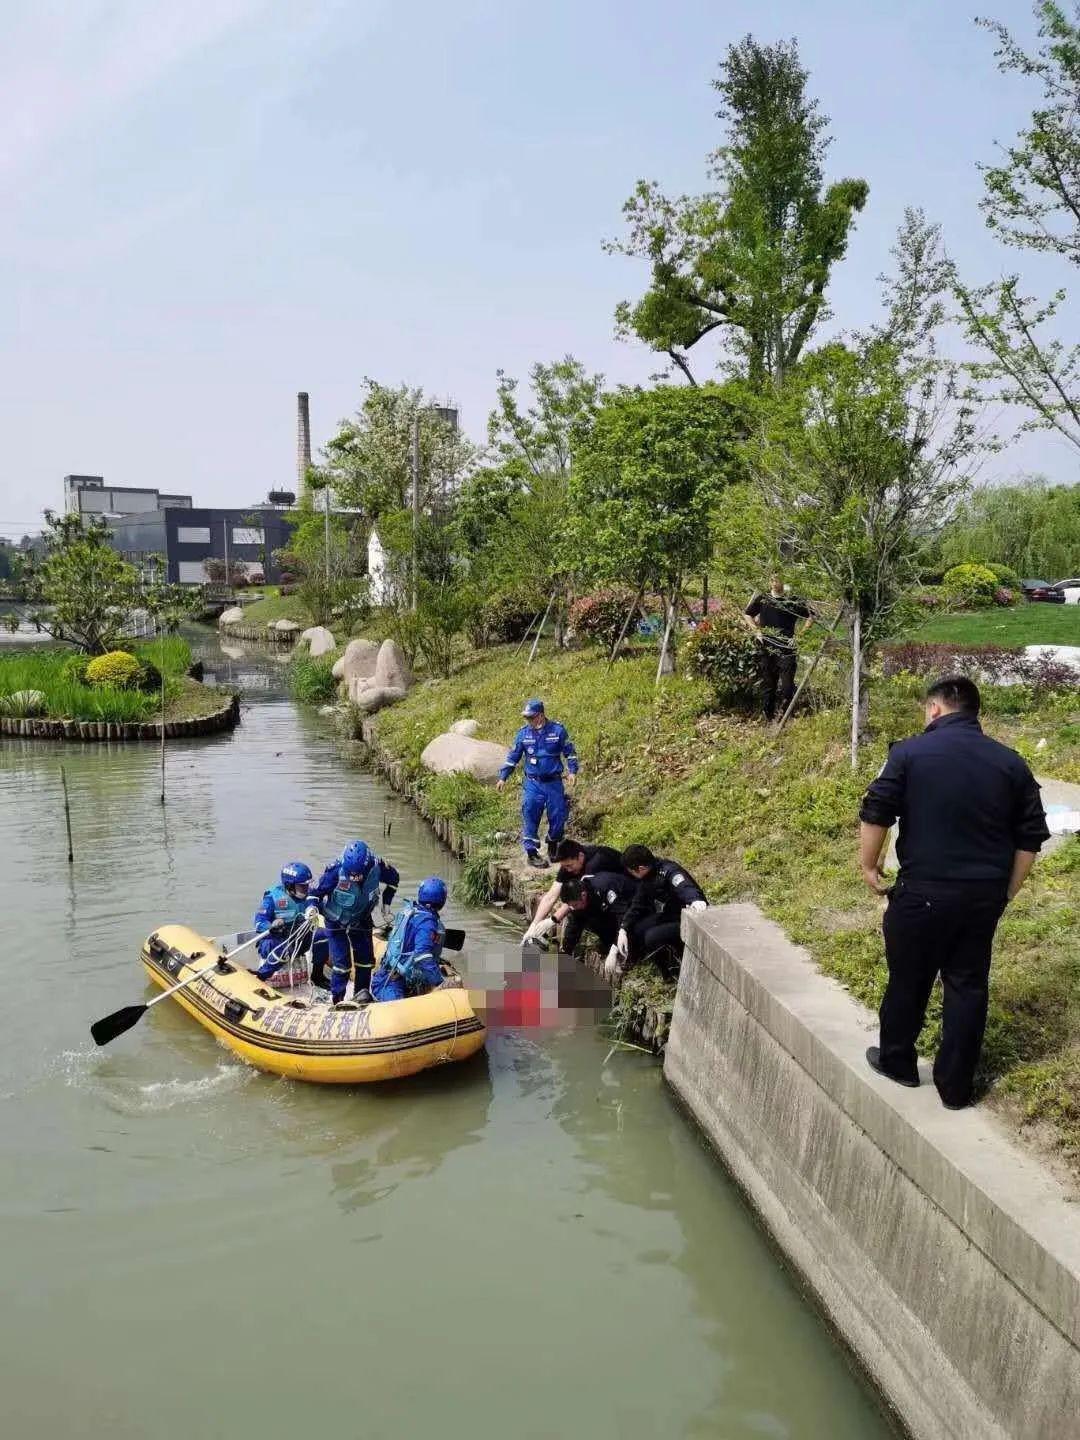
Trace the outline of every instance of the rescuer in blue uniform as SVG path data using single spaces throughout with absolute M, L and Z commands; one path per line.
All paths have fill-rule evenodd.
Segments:
M 501 789 L 520 760 L 524 759 L 524 776 L 522 802 L 523 843 L 529 865 L 535 868 L 546 868 L 539 854 L 539 827 L 543 812 L 547 810 L 548 828 L 547 844 L 550 863 L 555 863 L 558 845 L 563 835 L 568 813 L 568 800 L 563 781 L 563 762 L 565 758 L 569 786 L 573 788 L 578 769 L 576 751 L 564 726 L 546 716 L 543 701 L 534 697 L 527 702 L 522 713 L 527 722 L 517 733 L 499 777 L 497 788 Z
M 382 885 L 382 918 L 385 922 L 400 879 L 397 869 L 378 856 L 362 841 L 354 841 L 346 847 L 339 860 L 330 863 L 310 893 L 320 901 L 325 921 L 325 942 L 317 942 L 313 957 L 312 984 L 325 989 L 324 966 L 327 949 L 331 963 L 330 992 L 333 1003 L 344 1001 L 350 972 L 354 974 L 354 1000 L 370 1000 L 369 985 L 373 963 L 373 915 Z
M 308 912 L 315 908 L 309 902 L 309 890 L 313 874 L 305 862 L 294 861 L 284 866 L 280 873 L 280 883 L 264 893 L 262 902 L 254 917 L 254 930 L 263 935 L 256 948 L 263 962 L 255 972 L 259 979 L 268 980 L 286 960 L 307 952 L 312 945 L 313 919 Z
M 415 903 L 409 902 L 397 915 L 381 962 L 371 977 L 370 988 L 373 999 L 380 1002 L 394 1000 L 427 993 L 443 983 L 444 977 L 439 964 L 446 933 L 438 915 L 447 900 L 447 889 L 443 879 L 430 877 L 421 883 Z

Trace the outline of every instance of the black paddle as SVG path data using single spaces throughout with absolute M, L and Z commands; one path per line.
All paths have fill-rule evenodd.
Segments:
M 462 929 L 447 929 L 444 933 L 443 948 L 458 952 L 460 952 L 463 948 L 466 937 L 466 932 Z
M 261 932 L 228 954 L 216 957 L 213 962 L 177 984 L 167 989 L 146 1003 L 124 1007 L 90 1025 L 91 1035 L 98 1046 L 104 1046 L 136 1025 L 150 1008 L 217 968 L 219 961 L 233 956 L 255 944 L 264 937 Z

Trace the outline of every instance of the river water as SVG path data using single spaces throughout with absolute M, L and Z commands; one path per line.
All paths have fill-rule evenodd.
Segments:
M 245 687 L 243 724 L 233 735 L 171 746 L 164 813 L 156 749 L 0 741 L 0 911 L 5 917 L 5 1042 L 0 1052 L 2 1303 L 0 1307 L 0 1413 L 5 1437 L 197 1437 L 412 1436 L 871 1440 L 894 1433 L 666 1091 L 653 1059 L 611 1048 L 595 1026 L 491 1033 L 486 1056 L 390 1086 L 338 1091 L 276 1080 L 243 1067 L 168 1001 L 104 1052 L 93 1049 L 89 1021 L 149 993 L 136 958 L 141 938 L 162 922 L 181 919 L 210 935 L 243 927 L 283 859 L 305 858 L 316 868 L 353 836 L 367 837 L 401 869 L 405 894 L 426 874 L 456 868 L 413 811 L 364 771 L 343 766 L 326 726 L 287 701 L 273 657 L 222 653 L 209 636 L 200 645 L 213 672 Z M 447 916 L 476 942 L 517 952 L 506 928 L 451 901 Z M 76 859 L 67 867 L 59 760 L 69 772 Z

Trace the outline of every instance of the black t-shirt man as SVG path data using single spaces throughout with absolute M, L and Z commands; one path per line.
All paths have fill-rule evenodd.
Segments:
M 772 648 L 789 650 L 794 648 L 795 631 L 798 620 L 811 618 L 811 611 L 805 601 L 793 596 L 789 596 L 782 591 L 778 594 L 771 590 L 768 594 L 756 594 L 744 612 L 750 619 L 756 621 L 766 645 Z

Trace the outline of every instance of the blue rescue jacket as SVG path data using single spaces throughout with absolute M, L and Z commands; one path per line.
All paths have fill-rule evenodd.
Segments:
M 570 773 L 575 775 L 579 769 L 575 748 L 565 728 L 560 722 L 549 720 L 539 731 L 528 725 L 523 726 L 517 733 L 500 772 L 500 779 L 505 780 L 524 757 L 524 777 L 546 782 L 559 778 L 563 773 L 563 758 Z
M 383 904 L 391 904 L 400 878 L 397 870 L 379 857 L 374 857 L 364 877 L 359 879 L 343 876 L 340 861 L 336 861 L 327 866 L 317 884 L 311 887 L 311 897 L 322 901 L 322 912 L 333 924 L 346 929 L 359 927 L 370 928 L 371 916 L 379 897 L 380 884 L 384 886 Z
M 264 893 L 263 900 L 254 918 L 254 927 L 257 933 L 265 933 L 273 922 L 280 920 L 286 922 L 291 930 L 299 924 L 310 901 L 306 899 L 302 901 L 296 899 L 279 883 Z
M 429 988 L 441 983 L 443 977 L 439 965 L 445 934 L 445 930 L 437 914 L 426 906 L 410 901 L 399 912 L 395 919 L 379 969 L 399 977 L 408 988 L 419 983 Z

